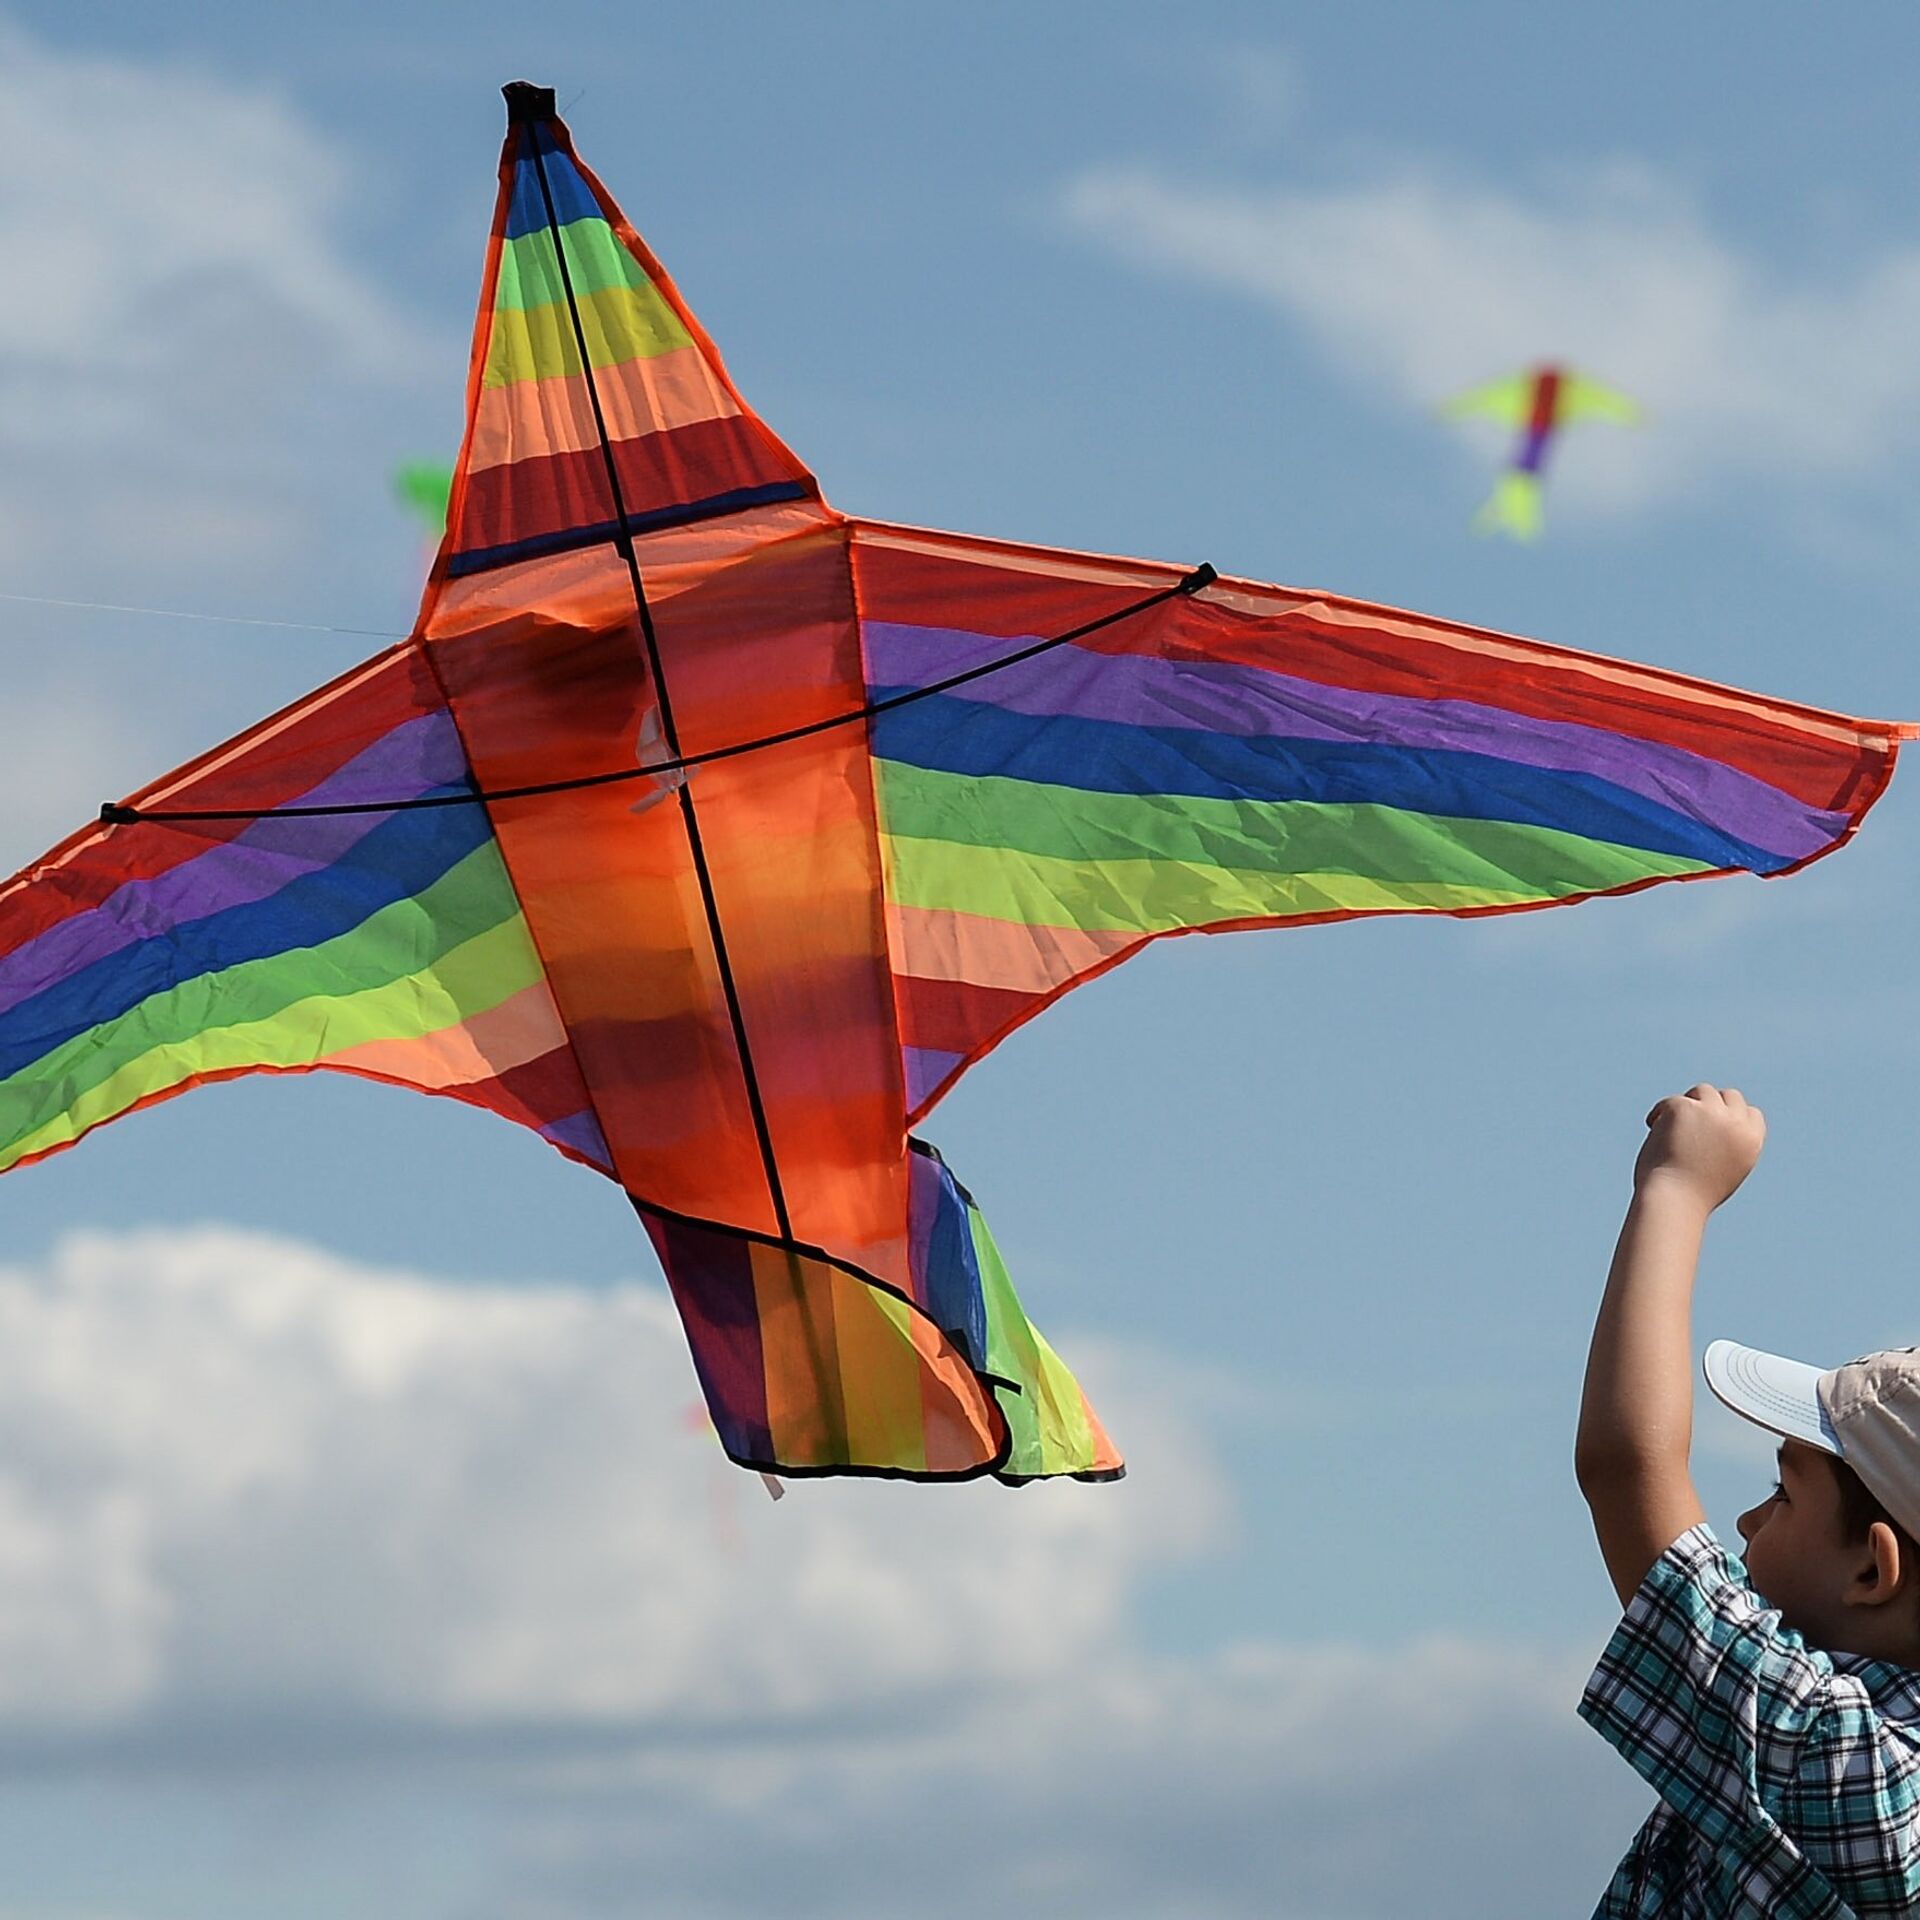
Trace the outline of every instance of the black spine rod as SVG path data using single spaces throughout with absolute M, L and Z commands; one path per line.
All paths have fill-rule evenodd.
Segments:
M 539 125 L 553 117 L 553 93 L 516 82 L 507 92 L 510 118 L 524 113 L 524 140 L 534 162 L 595 425 L 617 527 L 615 544 L 626 564 L 664 741 L 672 760 L 682 756 L 652 613 L 628 524 L 628 515 L 570 271 L 539 135 Z M 792 1241 L 792 1225 L 713 882 L 690 784 L 680 785 L 678 799 L 734 1039 L 771 1203 L 782 1241 Z

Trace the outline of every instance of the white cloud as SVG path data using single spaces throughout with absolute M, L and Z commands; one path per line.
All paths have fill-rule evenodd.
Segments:
M 1038 1676 L 1114 1640 L 1140 1570 L 1194 1551 L 1221 1519 L 1221 1489 L 1192 1441 L 1143 1408 L 1147 1474 L 1116 1489 L 804 1486 L 777 1509 L 686 1425 L 696 1392 L 672 1311 L 659 1291 L 454 1287 L 360 1269 L 287 1241 L 209 1230 L 68 1240 L 45 1270 L 0 1271 L 0 1701 L 47 1718 L 279 1711 L 288 1701 L 445 1722 L 759 1718 Z
M 1406 408 L 1428 408 L 1453 391 L 1544 359 L 1562 358 L 1639 397 L 1653 418 L 1645 431 L 1591 425 L 1555 473 L 1556 496 L 1607 511 L 1672 500 L 1742 475 L 1848 477 L 1880 471 L 1914 444 L 1920 413 L 1920 247 L 1890 244 L 1846 273 L 1778 270 L 1717 231 L 1689 194 L 1642 166 L 1596 167 L 1523 190 L 1493 186 L 1433 165 L 1409 163 L 1342 186 L 1249 188 L 1175 177 L 1148 165 L 1087 170 L 1063 190 L 1065 217 L 1128 259 L 1248 295 L 1286 318 L 1350 376 Z
M 720 1920 L 766 1912 L 775 1887 L 781 1912 L 875 1920 L 895 1914 L 945 1920 L 988 1909 L 1133 1920 L 1327 1920 L 1404 1914 L 1412 1885 L 1425 1920 L 1514 1920 L 1591 1905 L 1640 1814 L 1640 1791 L 1573 1717 L 1577 1666 L 1518 1649 L 1430 1639 L 1382 1648 L 1249 1646 L 1183 1661 L 1068 1668 L 1044 1685 L 893 1734 L 701 1753 L 683 1747 L 607 1765 L 558 1789 L 533 1777 L 492 1895 L 473 1908 L 473 1920 L 598 1920 L 631 1911 L 632 1888 L 646 1885 L 660 1910 Z M 1339 1577 L 1319 1559 L 1302 1577 Z
M 365 502 L 379 527 L 387 457 L 408 381 L 457 399 L 462 355 L 451 337 L 431 352 L 424 330 L 354 262 L 344 237 L 349 196 L 367 185 L 337 143 L 274 93 L 231 83 L 202 68 L 65 51 L 0 18 L 0 98 L 12 139 L 0 193 L 0 453 L 0 661 L 9 687 L 0 768 L 0 868 L 10 868 L 92 816 L 100 803 L 298 691 L 279 667 L 285 639 L 25 605 L 15 594 L 297 617 L 301 595 L 321 596 L 322 618 L 352 618 L 386 556 L 365 554 Z M 315 661 L 311 680 L 324 680 L 372 643 L 352 638 Z
M 1435 1920 L 1531 1915 L 1588 1895 L 1632 1825 L 1638 1790 L 1572 1719 L 1579 1658 L 1439 1636 L 1383 1647 L 1265 1643 L 1149 1654 L 1134 1615 L 1154 1576 L 1219 1544 L 1230 1521 L 1220 1475 L 1154 1368 L 1071 1342 L 1138 1469 L 1121 1487 L 932 1488 L 802 1483 L 777 1508 L 690 1426 L 691 1375 L 669 1306 L 656 1288 L 457 1286 L 361 1267 L 287 1240 L 215 1228 L 71 1238 L 43 1265 L 0 1270 L 0 1771 L 18 1780 L 117 1779 L 122 1858 L 164 1909 L 166 1847 L 142 1834 L 147 1809 L 172 1833 L 188 1808 L 282 1776 L 336 1808 L 378 1802 L 381 1828 L 456 1819 L 470 1864 L 477 1820 L 490 1852 L 434 1912 L 453 1920 L 587 1920 L 632 1912 L 633 1889 L 688 1920 L 783 1913 L 923 1920 L 1014 1902 L 1035 1915 L 1386 1917 L 1418 1876 Z M 1302 1555 L 1302 1580 L 1419 1581 L 1360 1520 L 1351 1545 Z M 286 1848 L 291 1875 L 317 1842 L 277 1810 L 244 1843 L 256 1864 Z M 1503 1862 L 1496 1905 L 1479 1870 L 1489 1853 Z
M 194 69 L 65 52 L 0 22 L 0 98 L 13 139 L 0 204 L 0 247 L 11 266 L 0 294 L 0 569 L 70 584 L 118 564 L 150 577 L 211 561 L 266 570 L 293 552 L 300 527 L 298 480 L 313 454 L 303 442 L 345 385 L 389 382 L 421 367 L 421 333 L 348 258 L 338 232 L 353 173 L 333 143 L 278 97 Z

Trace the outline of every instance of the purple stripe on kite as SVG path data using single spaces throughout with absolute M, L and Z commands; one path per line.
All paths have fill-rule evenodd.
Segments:
M 1461 699 L 1420 699 L 1334 687 L 1249 666 L 1101 652 L 1067 645 L 954 691 L 956 697 L 1035 717 L 1070 716 L 1161 728 L 1182 727 L 1243 737 L 1359 742 L 1490 755 L 1536 769 L 1589 774 L 1789 861 L 1826 849 L 1849 828 L 1850 815 L 1811 808 L 1753 775 L 1682 748 L 1573 723 L 1548 721 Z M 869 621 L 863 625 L 869 686 L 878 693 L 927 684 L 1019 649 L 1022 639 Z
M 763 1331 L 748 1242 L 738 1236 L 649 1213 L 634 1202 L 666 1272 L 669 1288 L 681 1315 L 709 1411 L 723 1443 L 736 1458 L 771 1462 L 775 1457 L 769 1417 Z
M 942 1186 L 940 1179 L 941 1163 L 935 1155 L 908 1152 L 908 1246 L 909 1290 L 923 1311 L 927 1305 L 925 1278 L 931 1265 L 929 1256 L 934 1233 L 939 1223 Z M 913 1104 L 916 1096 L 909 1088 L 909 1105 Z M 904 1049 L 909 1056 L 921 1049 Z
M 0 1013 L 4 1013 L 82 968 L 170 929 L 232 907 L 267 899 L 291 882 L 334 862 L 392 815 L 368 814 L 261 821 L 158 876 L 126 883 L 97 906 L 75 914 L 0 959 Z M 332 805 L 405 798 L 464 780 L 467 762 L 451 717 L 445 710 L 433 710 L 392 729 L 310 789 L 283 803 Z
M 611 1154 L 592 1109 L 583 1109 L 540 1126 L 537 1131 L 551 1142 L 576 1153 L 610 1175 L 615 1171 Z
M 964 1058 L 963 1054 L 905 1045 L 902 1050 L 907 1093 L 907 1106 L 916 1110 L 956 1070 Z
M 1529 427 L 1523 432 L 1513 465 L 1519 471 L 1537 475 L 1542 468 L 1545 453 L 1553 432 L 1553 427 Z

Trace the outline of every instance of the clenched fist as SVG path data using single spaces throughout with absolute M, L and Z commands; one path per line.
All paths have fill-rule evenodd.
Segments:
M 1709 1212 L 1735 1193 L 1757 1162 L 1765 1140 L 1765 1117 L 1759 1108 L 1750 1105 L 1736 1089 L 1718 1089 L 1705 1083 L 1659 1102 L 1647 1116 L 1649 1135 L 1636 1160 L 1634 1179 L 1636 1193 L 1667 1185 L 1679 1186 Z

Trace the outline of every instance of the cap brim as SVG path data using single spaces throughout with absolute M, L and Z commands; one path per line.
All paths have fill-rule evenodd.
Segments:
M 1702 1363 L 1707 1383 L 1716 1397 L 1734 1413 L 1775 1433 L 1837 1455 L 1842 1451 L 1817 1391 L 1824 1371 L 1814 1366 L 1721 1340 L 1708 1345 Z

